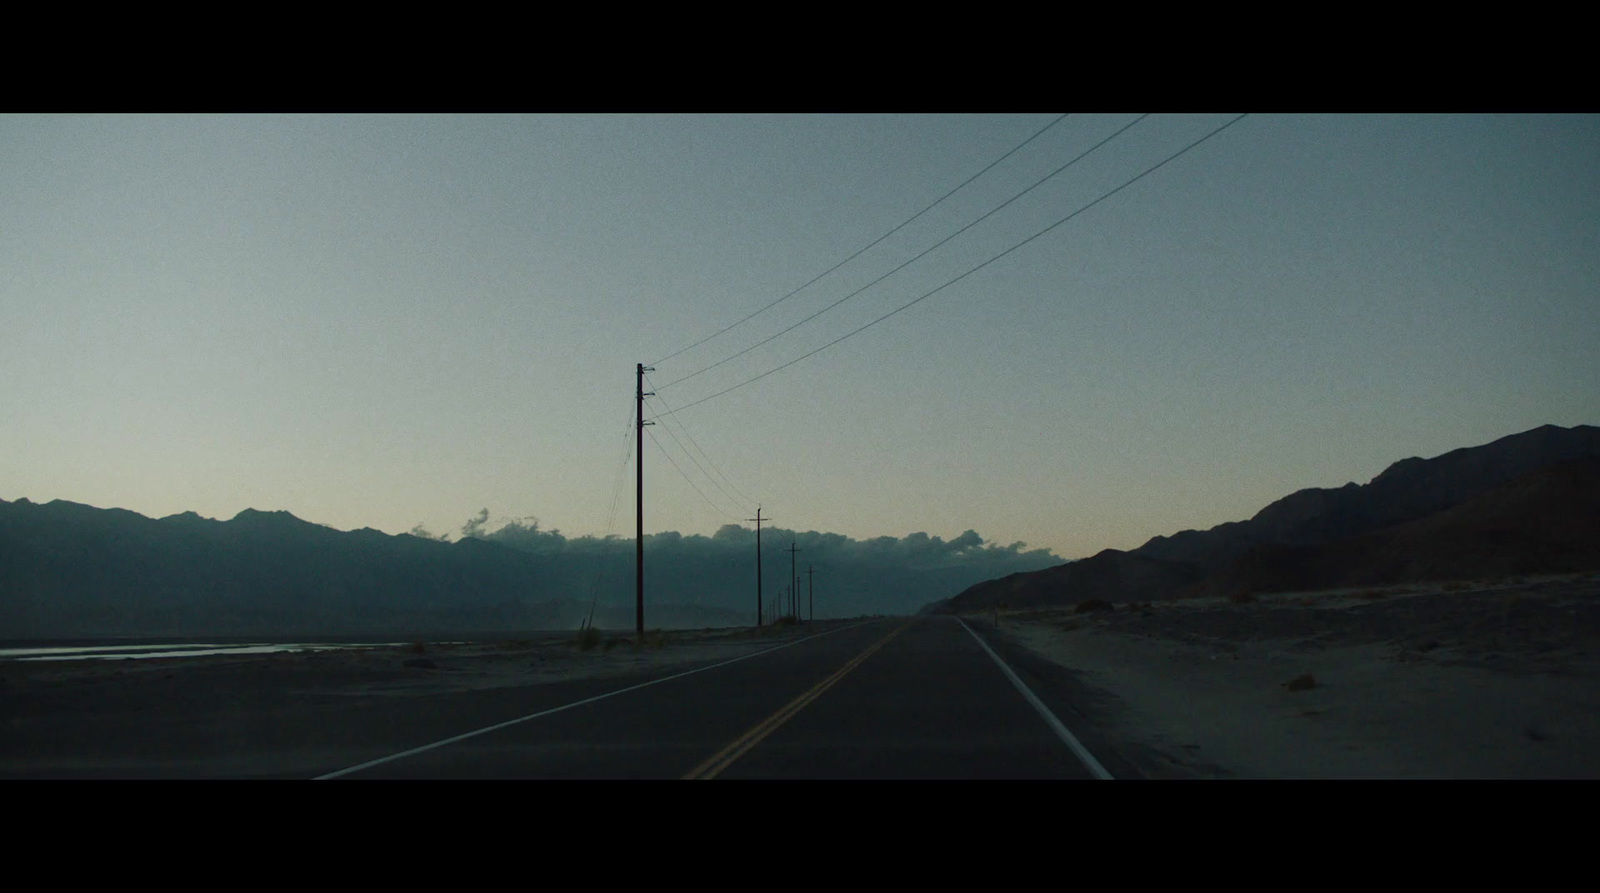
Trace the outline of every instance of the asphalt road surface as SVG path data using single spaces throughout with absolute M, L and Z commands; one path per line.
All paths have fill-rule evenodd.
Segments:
M 233 711 L 225 723 L 142 727 L 131 710 L 111 745 L 103 734 L 77 736 L 64 725 L 51 734 L 85 755 L 77 767 L 55 750 L 47 771 L 31 771 L 29 761 L 0 752 L 5 776 L 404 779 L 1080 779 L 1139 776 L 1091 726 L 1092 696 L 1065 670 L 1009 647 L 988 628 L 971 628 L 951 616 L 875 620 L 798 638 L 736 660 L 658 671 L 646 676 L 579 680 L 406 699 L 349 699 L 344 703 L 281 703 Z
M 328 775 L 346 778 L 1088 779 L 1113 775 L 1091 751 L 1087 761 L 1078 754 L 1070 728 L 1065 739 L 965 625 L 951 617 L 882 620 L 832 632 L 732 663 L 673 678 L 414 753 L 400 755 L 404 748 Z M 630 684 L 612 680 L 607 691 L 626 689 Z M 1060 695 L 1035 677 L 1032 686 Z M 551 707 L 537 704 L 529 716 Z

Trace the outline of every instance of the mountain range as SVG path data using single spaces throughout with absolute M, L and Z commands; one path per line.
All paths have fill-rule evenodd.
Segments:
M 857 541 L 837 534 L 767 530 L 764 598 L 769 610 L 788 585 L 790 545 L 820 572 L 799 582 L 802 595 L 817 587 L 818 616 L 958 611 L 1104 600 L 1115 602 L 1362 586 L 1507 575 L 1600 570 L 1600 428 L 1546 426 L 1439 456 L 1398 461 L 1367 483 L 1301 490 L 1271 503 L 1247 520 L 1155 537 L 1133 551 L 1109 550 L 1067 563 L 1046 551 L 985 543 L 973 530 L 948 541 L 922 533 Z M 518 522 L 485 532 L 486 511 L 463 528 L 461 538 L 337 530 L 278 511 L 245 510 L 226 522 L 187 512 L 158 519 L 59 500 L 44 503 L 0 500 L 0 639 L 25 640 L 139 636 L 412 636 L 573 628 L 591 615 L 601 628 L 633 628 L 632 540 L 567 537 Z M 754 531 L 729 524 L 710 537 L 667 532 L 646 537 L 647 624 L 653 628 L 750 625 L 754 618 Z
M 264 636 L 283 637 L 363 636 L 410 637 L 573 629 L 590 618 L 600 628 L 633 630 L 635 624 L 633 542 L 613 538 L 569 537 L 519 521 L 486 531 L 487 510 L 468 523 L 457 541 L 422 533 L 391 535 L 371 528 L 342 532 L 283 512 L 248 509 L 223 522 L 188 512 L 155 519 L 122 509 L 104 509 L 61 500 L 43 503 L 0 500 L 0 641 L 120 637 Z M 972 530 L 949 542 L 923 533 L 858 541 L 836 534 L 767 529 L 763 594 L 769 618 L 788 581 L 791 564 L 780 552 L 796 546 L 802 575 L 810 564 L 819 570 L 802 585 L 819 618 L 913 612 L 929 597 L 955 593 L 982 579 L 1061 563 L 1047 551 L 986 544 Z M 646 625 L 653 629 L 755 624 L 755 533 L 733 524 L 710 537 L 669 532 L 646 536 Z
M 1600 427 L 1547 425 L 1478 446 L 1458 449 L 1430 459 L 1412 457 L 1394 463 L 1365 485 L 1304 489 L 1269 504 L 1248 520 L 1156 537 L 1130 552 L 1109 549 L 1083 560 L 977 584 L 952 598 L 930 604 L 925 610 L 934 613 L 1083 602 L 1092 599 L 1115 602 L 1324 589 L 1509 575 L 1600 570 Z

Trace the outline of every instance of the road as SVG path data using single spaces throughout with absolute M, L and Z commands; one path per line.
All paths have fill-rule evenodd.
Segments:
M 57 722 L 50 735 L 84 755 L 74 764 L 58 748 L 47 761 L 21 759 L 41 754 L 48 745 L 15 741 L 22 754 L 0 753 L 0 774 L 10 777 L 264 777 L 341 779 L 1078 779 L 1139 777 L 1085 718 L 1086 693 L 1067 672 L 1007 646 L 990 629 L 972 629 L 954 617 L 883 618 L 795 639 L 745 657 L 632 677 L 578 680 L 405 699 L 348 699 L 343 703 L 284 701 L 194 723 L 140 724 L 145 711 L 123 710 L 115 727 L 77 732 Z
M 963 624 L 951 617 L 883 620 L 824 634 L 739 661 L 656 683 L 338 775 L 343 778 L 1090 779 L 1106 769 L 1082 760 Z M 611 691 L 629 687 L 612 680 Z

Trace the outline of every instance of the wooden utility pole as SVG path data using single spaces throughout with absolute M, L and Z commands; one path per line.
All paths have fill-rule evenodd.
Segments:
M 756 518 L 746 520 L 756 522 L 756 540 L 757 560 L 756 564 L 757 584 L 756 590 L 757 608 L 757 628 L 762 626 L 763 603 L 762 596 L 761 545 L 760 537 L 762 518 L 759 504 Z M 771 518 L 764 519 L 770 522 Z
M 636 620 L 637 634 L 642 644 L 644 633 L 644 587 L 643 502 L 642 439 L 644 426 L 654 423 L 643 420 L 643 400 L 645 396 L 654 396 L 643 391 L 645 371 L 654 371 L 653 367 L 646 367 L 642 363 L 637 365 L 636 393 L 637 397 L 636 418 L 636 535 Z
M 795 566 L 796 561 L 795 556 L 798 551 L 803 551 L 796 548 L 796 544 L 792 541 L 790 550 L 791 554 L 791 580 L 795 581 L 791 588 L 792 597 L 790 601 L 791 607 L 791 616 L 798 621 L 798 585 L 799 578 Z
M 807 576 L 808 590 L 808 620 L 814 621 L 814 567 L 808 566 Z

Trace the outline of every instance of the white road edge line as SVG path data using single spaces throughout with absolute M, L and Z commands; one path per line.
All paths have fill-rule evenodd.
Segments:
M 859 623 L 819 633 L 763 650 L 711 665 L 638 684 L 553 708 L 445 739 L 316 777 L 311 780 L 326 780 L 336 778 L 418 754 L 534 719 L 605 699 L 617 695 L 713 669 L 783 649 L 816 638 L 874 622 L 868 619 Z
M 1112 776 L 1051 711 L 982 638 L 958 617 L 954 618 L 966 629 L 995 662 L 1028 702 L 1033 706 L 1051 728 L 1084 764 L 1098 780 L 1115 780 Z

